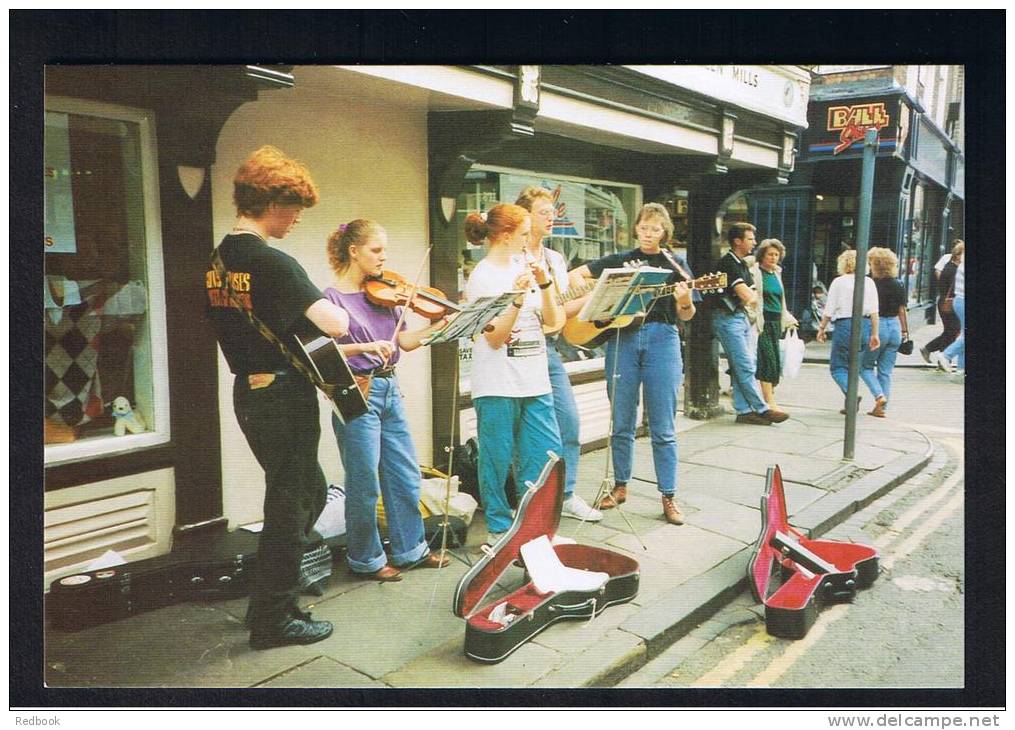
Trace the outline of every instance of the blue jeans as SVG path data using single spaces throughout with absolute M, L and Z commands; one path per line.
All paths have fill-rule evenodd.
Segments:
M 560 355 L 555 346 L 555 338 L 547 338 L 548 369 L 552 390 L 555 414 L 562 446 L 562 456 L 565 466 L 565 480 L 564 491 L 565 499 L 573 494 L 577 480 L 579 459 L 581 451 L 580 432 L 580 425 L 577 406 L 569 378 Z
M 867 351 L 863 367 L 876 369 L 876 374 L 882 393 L 886 399 L 890 400 L 891 380 L 897 357 L 898 349 L 902 342 L 901 326 L 898 316 L 879 318 L 879 335 L 880 345 L 877 351 Z
M 643 389 L 650 430 L 653 459 L 659 493 L 672 496 L 677 490 L 678 450 L 675 434 L 675 420 L 678 394 L 683 375 L 679 337 L 676 327 L 662 322 L 648 322 L 633 330 L 623 330 L 607 342 L 605 372 L 613 416 L 611 448 L 616 484 L 627 484 L 631 476 L 639 396 Z
M 957 366 L 959 370 L 965 370 L 965 327 L 964 296 L 955 296 L 954 301 L 954 311 L 959 320 L 960 326 L 960 333 L 954 342 L 945 349 L 943 355 L 950 361 L 957 356 Z
M 751 326 L 746 314 L 742 312 L 731 314 L 724 311 L 714 311 L 713 316 L 713 325 L 715 333 L 726 354 L 731 378 L 732 398 L 734 409 L 739 416 L 751 412 L 764 413 L 770 409 L 764 401 L 755 378 L 756 366 L 756 351 L 751 345 L 750 334 Z
M 420 470 L 396 378 L 373 378 L 369 395 L 368 412 L 344 424 L 332 413 L 332 421 L 345 472 L 347 544 L 347 560 L 352 571 L 360 573 L 375 572 L 388 564 L 377 527 L 377 500 L 382 496 L 391 547 L 391 562 L 396 565 L 409 565 L 426 556 L 429 552 L 418 504 L 420 496 Z
M 835 328 L 832 334 L 832 345 L 830 355 L 829 366 L 832 377 L 842 392 L 846 395 L 848 384 L 849 348 L 851 325 L 851 318 L 841 318 L 835 321 Z M 861 343 L 859 354 L 859 375 L 875 400 L 883 394 L 878 378 L 873 369 L 873 363 L 868 357 L 869 342 L 871 327 L 869 318 L 862 318 Z
M 504 488 L 509 470 L 516 461 L 515 485 L 519 495 L 524 493 L 526 482 L 535 482 L 547 460 L 547 450 L 560 454 L 561 447 L 552 393 L 540 396 L 517 398 L 498 396 L 484 396 L 475 398 L 473 402 L 476 411 L 479 448 L 478 471 L 480 490 L 488 531 L 496 533 L 506 532 L 513 521 Z

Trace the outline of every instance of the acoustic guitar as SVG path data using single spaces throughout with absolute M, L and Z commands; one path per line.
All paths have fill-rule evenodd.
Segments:
M 367 404 L 357 384 L 345 357 L 333 339 L 323 334 L 315 336 L 303 336 L 296 334 L 295 338 L 317 379 L 314 383 L 331 401 L 334 411 L 341 421 L 345 423 L 367 412 Z
M 645 314 L 621 316 L 606 320 L 583 321 L 576 317 L 568 319 L 562 331 L 563 338 L 572 345 L 592 349 L 600 346 L 618 329 L 639 325 L 647 315 L 647 310 Z M 685 283 L 690 289 L 705 292 L 720 292 L 727 286 L 727 275 L 723 273 L 711 273 Z M 651 302 L 672 294 L 677 289 L 677 284 L 659 286 L 651 297 Z

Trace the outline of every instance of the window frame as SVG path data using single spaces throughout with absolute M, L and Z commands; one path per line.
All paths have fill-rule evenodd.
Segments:
M 137 124 L 145 243 L 146 286 L 148 293 L 148 330 L 151 352 L 154 423 L 149 425 L 153 430 L 138 434 L 95 436 L 64 444 L 49 444 L 44 446 L 44 465 L 48 467 L 112 456 L 167 444 L 171 442 L 167 313 L 164 269 L 159 179 L 154 113 L 148 110 L 70 97 L 53 95 L 45 97 L 44 110 L 72 115 L 96 117 Z

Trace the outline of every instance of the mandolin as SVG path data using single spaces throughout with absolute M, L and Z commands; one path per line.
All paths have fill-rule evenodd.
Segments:
M 591 349 L 601 346 L 612 334 L 614 330 L 640 325 L 647 315 L 647 310 L 644 314 L 619 316 L 608 320 L 583 321 L 576 317 L 568 319 L 562 331 L 563 338 L 571 345 Z M 689 289 L 705 292 L 720 291 L 727 286 L 727 275 L 723 273 L 711 273 L 686 282 Z M 676 290 L 677 283 L 658 287 L 651 297 L 652 302 L 663 297 L 670 295 Z

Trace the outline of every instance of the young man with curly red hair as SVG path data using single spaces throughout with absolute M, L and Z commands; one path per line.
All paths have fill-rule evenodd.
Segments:
M 317 329 L 334 338 L 346 334 L 349 324 L 348 314 L 327 300 L 294 258 L 268 244 L 269 239 L 284 239 L 299 221 L 303 210 L 316 204 L 319 195 L 307 169 L 272 146 L 259 148 L 242 164 L 234 179 L 234 199 L 238 216 L 234 227 L 217 249 L 227 275 L 224 282 L 213 265 L 206 275 L 208 315 L 228 364 L 235 377 L 233 393 L 234 412 L 254 456 L 265 472 L 264 522 L 252 584 L 248 616 L 251 647 L 262 649 L 290 644 L 309 644 L 326 638 L 332 634 L 331 622 L 315 620 L 299 609 L 296 601 L 300 560 L 311 542 L 310 533 L 326 501 L 327 483 L 317 458 L 320 431 L 318 397 L 314 385 L 294 368 L 274 344 L 264 337 L 241 308 L 251 311 L 283 344 L 295 341 L 292 335 Z

